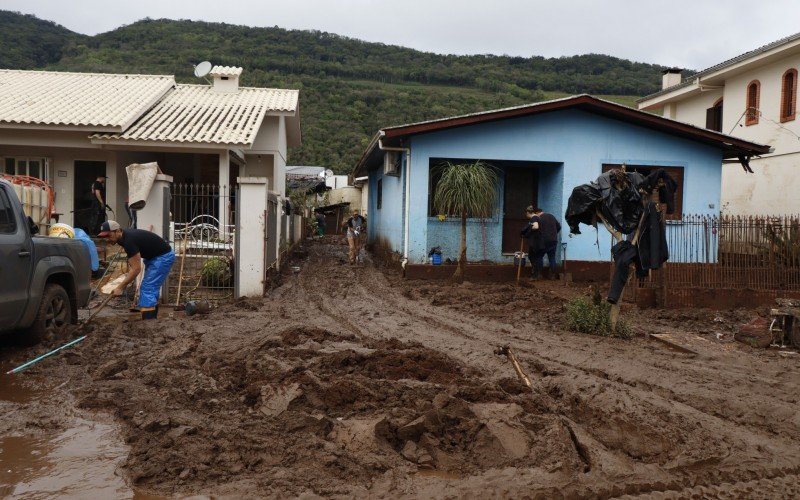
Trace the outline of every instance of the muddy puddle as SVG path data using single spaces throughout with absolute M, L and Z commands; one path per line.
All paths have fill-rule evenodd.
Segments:
M 0 438 L 0 496 L 11 498 L 52 498 L 56 497 L 87 498 L 153 498 L 133 491 L 116 472 L 127 455 L 127 448 L 120 439 L 115 425 L 78 419 L 75 426 L 53 438 L 11 437 Z
M 35 435 L 30 435 L 21 429 L 19 434 L 0 436 L 0 498 L 127 498 L 146 499 L 155 498 L 133 491 L 118 472 L 128 453 L 128 448 L 121 439 L 117 426 L 111 423 L 98 422 L 79 417 L 70 417 L 57 432 L 51 432 L 43 422 L 44 432 L 38 429 Z M 0 399 L 6 418 L 27 419 L 36 422 L 40 407 L 55 403 L 48 400 L 50 388 L 37 376 L 26 375 L 8 376 L 3 373 L 10 368 L 4 363 L 0 367 L 3 371 L 0 380 Z

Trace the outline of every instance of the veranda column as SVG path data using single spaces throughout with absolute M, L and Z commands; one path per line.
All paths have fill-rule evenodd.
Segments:
M 219 195 L 219 206 L 218 210 L 220 226 L 220 237 L 224 240 L 229 231 L 228 225 L 231 223 L 229 207 L 230 197 L 233 188 L 230 184 L 230 163 L 229 152 L 226 150 L 219 154 L 218 180 L 220 197 Z
M 170 217 L 170 191 L 173 177 L 165 174 L 157 174 L 146 201 L 145 207 L 138 211 L 138 228 L 148 230 L 155 233 L 169 241 Z
M 266 246 L 268 183 L 266 177 L 238 177 L 237 181 L 239 191 L 237 197 L 235 236 L 235 251 L 236 271 L 234 285 L 235 297 L 254 296 L 263 296 L 266 270 Z

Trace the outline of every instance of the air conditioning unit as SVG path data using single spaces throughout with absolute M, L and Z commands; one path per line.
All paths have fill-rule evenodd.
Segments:
M 384 155 L 384 175 L 395 176 L 400 177 L 401 161 L 401 157 L 399 153 L 395 151 L 387 151 Z

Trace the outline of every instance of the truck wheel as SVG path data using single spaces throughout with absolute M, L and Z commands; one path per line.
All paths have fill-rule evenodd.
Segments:
M 38 312 L 33 324 L 29 330 L 30 342 L 37 343 L 48 337 L 59 335 L 65 332 L 67 327 L 72 322 L 72 311 L 69 296 L 62 286 L 55 284 L 48 284 L 45 288 Z

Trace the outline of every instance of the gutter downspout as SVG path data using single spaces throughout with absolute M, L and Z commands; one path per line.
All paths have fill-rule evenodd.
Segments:
M 409 251 L 410 211 L 410 172 L 411 152 L 410 148 L 385 147 L 382 142 L 385 132 L 381 130 L 379 134 L 378 146 L 381 151 L 392 151 L 403 152 L 406 154 L 405 185 L 405 208 L 404 233 L 403 256 L 402 266 L 404 270 L 408 260 Z

